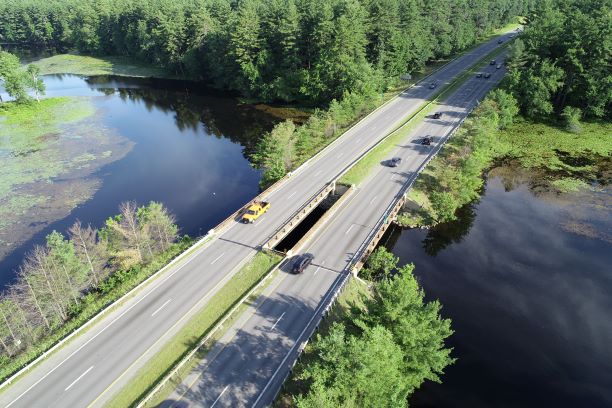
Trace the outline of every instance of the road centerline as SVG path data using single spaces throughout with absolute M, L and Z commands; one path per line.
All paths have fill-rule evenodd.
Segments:
M 276 326 L 280 321 L 282 319 L 286 312 L 283 312 L 279 318 L 278 318 L 274 324 L 270 329 L 269 331 L 273 331 Z
M 160 311 L 169 303 L 170 303 L 172 299 L 169 299 L 165 302 L 157 309 L 151 314 L 151 317 L 153 317 Z
M 220 399 L 222 397 L 229 387 L 229 385 L 227 385 L 219 395 L 216 400 L 215 400 L 211 406 L 211 408 L 213 408 Z
M 295 191 L 292 193 L 288 196 L 287 195 L 287 199 L 288 199 L 292 198 L 296 193 L 297 195 L 297 191 Z
M 211 262 L 211 265 L 215 264 L 219 259 L 223 257 L 225 253 L 223 253 L 220 255 Z
M 345 235 L 346 235 L 350 232 L 354 225 L 355 224 L 351 224 L 350 226 L 345 233 Z
M 65 391 L 67 391 L 73 386 L 88 373 L 95 367 L 93 366 L 91 366 L 71 383 L 68 387 L 65 388 Z

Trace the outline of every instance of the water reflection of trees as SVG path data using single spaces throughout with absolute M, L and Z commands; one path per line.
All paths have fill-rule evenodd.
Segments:
M 104 76 L 96 76 L 87 79 L 88 84 L 93 88 L 107 95 L 117 94 L 124 101 L 138 101 L 143 103 L 148 111 L 158 109 L 165 113 L 173 114 L 177 128 L 182 131 L 187 130 L 196 130 L 201 127 L 207 134 L 219 137 L 225 137 L 245 147 L 244 153 L 247 158 L 254 148 L 261 135 L 272 128 L 277 119 L 256 109 L 249 105 L 241 105 L 233 98 L 213 92 L 209 92 L 200 85 L 186 81 L 158 80 L 139 78 L 123 78 Z
M 478 205 L 479 201 L 474 201 L 458 209 L 456 214 L 457 220 L 439 224 L 429 230 L 426 236 L 422 241 L 423 247 L 426 253 L 431 256 L 435 256 L 450 245 L 454 243 L 456 244 L 462 241 L 468 234 L 475 221 L 476 215 L 475 207 Z

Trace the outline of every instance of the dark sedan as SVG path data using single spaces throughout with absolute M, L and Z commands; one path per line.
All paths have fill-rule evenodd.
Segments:
M 399 157 L 394 157 L 387 162 L 389 167 L 397 167 L 401 162 L 401 158 Z
M 293 274 L 299 274 L 303 272 L 312 262 L 314 258 L 315 257 L 311 254 L 304 254 L 302 255 L 297 257 L 293 264 L 292 271 Z

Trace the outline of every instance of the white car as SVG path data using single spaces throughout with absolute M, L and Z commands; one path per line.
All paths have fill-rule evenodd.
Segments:
M 500 69 L 502 66 L 502 64 L 497 64 L 496 69 Z

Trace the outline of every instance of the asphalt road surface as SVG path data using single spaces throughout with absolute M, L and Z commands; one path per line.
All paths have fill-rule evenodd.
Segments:
M 315 260 L 300 276 L 287 273 L 288 267 L 283 268 L 284 279 L 261 304 L 249 319 L 234 328 L 236 334 L 211 361 L 206 361 L 205 368 L 194 383 L 193 377 L 181 384 L 164 403 L 162 407 L 267 407 L 273 400 L 297 355 L 298 346 L 310 336 L 320 318 L 322 309 L 341 280 L 346 278 L 348 263 L 384 214 L 386 208 L 401 194 L 402 187 L 416 176 L 418 169 L 467 114 L 503 76 L 504 70 L 488 65 L 481 71 L 492 73 L 491 79 L 471 78 L 435 109 L 443 115 L 440 119 L 427 118 L 388 157 L 402 157 L 402 163 L 395 169 L 382 164 L 360 188 L 342 204 L 336 213 L 300 252 L 314 254 Z M 433 138 L 432 146 L 424 146 L 419 143 L 425 135 Z
M 445 84 L 450 82 L 476 61 L 497 47 L 497 39 L 493 39 L 466 53 L 442 68 L 425 81 L 414 86 L 357 124 L 321 155 L 296 171 L 294 175 L 266 198 L 271 202 L 270 211 L 253 225 L 233 224 L 218 237 L 197 250 L 184 262 L 169 270 L 123 304 L 97 321 L 90 328 L 39 364 L 0 393 L 0 407 L 78 407 L 101 406 L 133 378 L 137 371 L 188 319 L 191 313 L 205 305 L 209 298 L 239 270 L 239 266 L 256 252 L 255 248 L 260 245 L 318 190 L 423 104 Z M 299 299 L 309 299 L 309 308 L 318 302 L 320 290 L 315 290 L 311 282 L 306 291 L 300 292 Z M 333 261 L 330 253 L 328 262 L 331 270 L 323 269 L 315 282 L 330 272 L 333 278 L 341 268 L 342 264 Z M 415 151 L 422 157 L 426 152 L 418 146 L 412 146 L 403 152 Z M 343 247 L 330 248 L 332 253 L 343 254 Z M 364 215 L 363 225 L 367 225 L 375 219 Z M 407 171 L 412 159 L 407 159 L 401 168 Z M 219 376 L 219 383 L 224 383 L 229 371 Z M 437 82 L 437 89 L 429 89 L 430 82 Z M 325 254 L 318 254 L 317 259 L 326 259 Z M 286 318 L 279 329 L 292 320 Z M 329 286 L 321 282 L 321 291 Z M 362 228 L 354 228 L 356 234 Z

